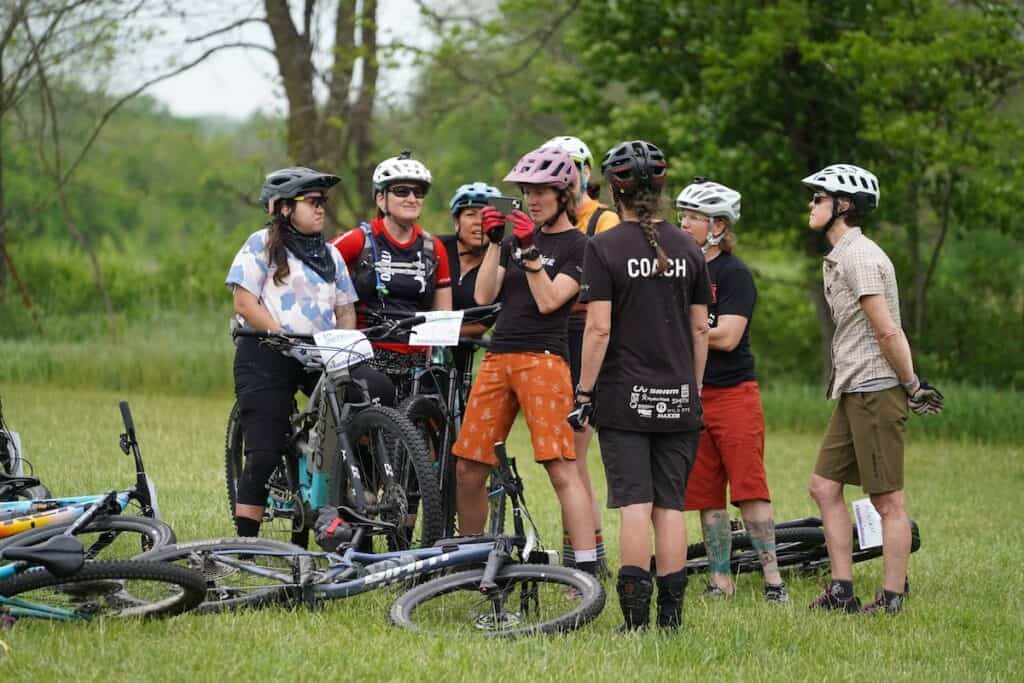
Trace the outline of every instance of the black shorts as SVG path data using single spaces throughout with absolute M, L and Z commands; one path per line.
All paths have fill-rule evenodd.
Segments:
M 572 385 L 574 389 L 578 386 L 581 371 L 582 357 L 582 344 L 584 333 L 584 328 L 581 324 L 570 318 L 568 330 L 568 340 L 569 362 Z
M 683 511 L 687 480 L 695 461 L 699 442 L 699 431 L 653 433 L 637 432 L 599 427 L 598 432 L 602 460 L 605 468 L 608 491 L 607 507 L 617 508 L 629 505 L 653 503 L 655 507 Z

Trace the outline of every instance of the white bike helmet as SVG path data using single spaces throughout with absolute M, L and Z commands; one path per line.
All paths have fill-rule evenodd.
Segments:
M 412 150 L 406 149 L 398 156 L 386 159 L 378 164 L 373 173 L 372 179 L 374 194 L 382 192 L 390 185 L 400 181 L 411 181 L 420 183 L 429 189 L 432 183 L 432 177 L 430 172 L 424 164 L 415 159 L 411 158 Z
M 565 151 L 577 163 L 586 165 L 593 168 L 593 158 L 589 148 L 581 139 L 571 136 L 556 136 L 547 141 L 543 146 L 548 147 L 552 146 L 557 147 Z
M 848 164 L 834 164 L 808 176 L 802 180 L 803 184 L 813 190 L 823 191 L 830 194 L 851 196 L 855 206 L 860 213 L 865 214 L 877 207 L 880 195 L 879 184 L 876 176 L 870 172 L 857 166 Z
M 732 226 L 739 220 L 741 212 L 741 194 L 734 190 L 721 184 L 697 177 L 694 182 L 683 189 L 676 199 L 676 207 L 680 209 L 686 209 L 702 213 L 712 218 L 726 218 Z

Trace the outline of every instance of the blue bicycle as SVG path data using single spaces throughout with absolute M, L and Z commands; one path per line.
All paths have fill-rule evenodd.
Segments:
M 290 544 L 265 539 L 225 538 L 184 543 L 144 553 L 136 559 L 175 563 L 202 573 L 207 579 L 207 595 L 198 612 L 218 612 L 246 607 L 308 604 L 353 596 L 391 584 L 410 582 L 453 568 L 465 569 L 426 581 L 401 594 L 388 611 L 393 624 L 410 629 L 448 633 L 459 631 L 491 637 L 572 631 L 592 621 L 604 607 L 604 587 L 595 577 L 580 571 L 557 566 L 557 553 L 543 550 L 535 526 L 524 503 L 522 482 L 513 460 L 506 455 L 503 444 L 495 444 L 504 491 L 512 507 L 515 532 L 512 536 L 455 538 L 442 540 L 432 547 L 376 554 L 357 551 L 366 534 L 392 533 L 388 523 L 362 515 L 350 507 L 340 507 L 332 538 L 345 538 L 336 553 L 307 551 Z
M 199 604 L 204 598 L 205 582 L 203 575 L 188 568 L 153 562 L 131 561 L 86 561 L 86 551 L 76 533 L 94 523 L 108 506 L 115 502 L 118 494 L 112 491 L 95 502 L 72 524 L 61 533 L 38 545 L 0 550 L 0 560 L 9 562 L 0 566 L 0 619 L 8 621 L 22 617 L 30 617 L 64 621 L 90 620 L 99 616 L 129 617 L 179 614 Z

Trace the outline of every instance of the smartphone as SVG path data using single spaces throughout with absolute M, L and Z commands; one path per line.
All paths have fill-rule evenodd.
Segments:
M 496 197 L 488 197 L 487 200 L 488 205 L 492 206 L 503 215 L 508 216 L 513 210 L 521 210 L 522 206 L 522 200 L 517 198 L 502 196 Z

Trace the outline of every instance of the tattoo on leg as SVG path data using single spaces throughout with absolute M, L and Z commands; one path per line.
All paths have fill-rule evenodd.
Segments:
M 731 551 L 731 530 L 727 511 L 712 511 L 707 516 L 701 515 L 702 530 L 709 561 L 711 572 L 717 574 L 730 574 L 730 568 L 729 562 Z
M 774 522 L 771 518 L 765 521 L 743 520 L 751 540 L 751 545 L 758 555 L 763 569 L 769 571 L 777 569 L 776 544 L 775 539 Z

